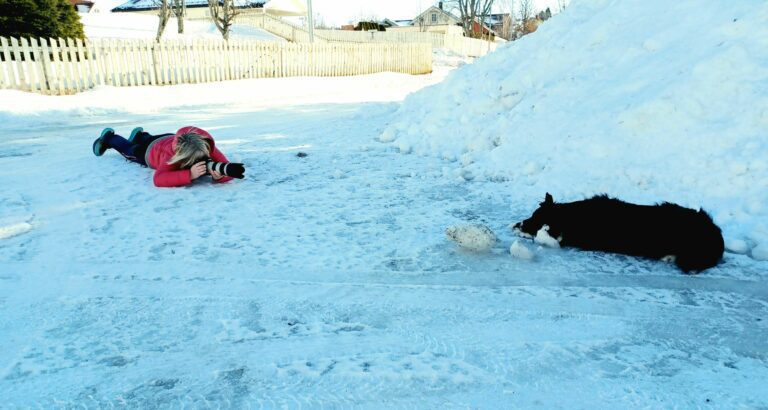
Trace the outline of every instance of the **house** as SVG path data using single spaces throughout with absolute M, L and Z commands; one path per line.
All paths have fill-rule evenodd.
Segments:
M 440 26 L 461 25 L 461 19 L 450 13 L 443 8 L 443 3 L 442 1 L 436 6 L 432 6 L 417 16 L 413 20 L 413 25 L 422 27 L 427 26 Z
M 496 32 L 487 25 L 481 22 L 480 18 L 476 18 L 472 23 L 471 33 L 475 36 L 486 38 L 490 38 L 492 40 L 497 36 Z
M 160 6 L 158 0 L 131 0 L 118 6 L 112 9 L 111 12 L 129 12 L 145 14 L 157 14 L 158 10 Z M 206 18 L 210 17 L 210 13 L 207 0 L 186 0 L 186 4 L 187 18 L 193 19 L 198 18 Z M 241 9 L 246 9 L 263 8 L 268 0 L 235 0 L 235 7 Z
M 455 15 L 444 8 L 444 1 L 439 1 L 436 6 L 431 6 L 412 20 L 410 25 L 406 26 L 398 25 L 387 29 L 391 31 L 412 31 L 433 32 L 445 34 L 460 35 L 464 35 L 464 31 L 461 18 Z M 472 25 L 472 31 L 479 37 L 481 32 L 483 37 L 494 39 L 497 35 L 496 31 L 488 24 L 482 24 L 480 18 L 476 18 Z
M 453 34 L 460 35 L 464 32 L 461 27 L 461 20 L 457 17 L 443 8 L 443 2 L 438 2 L 438 6 L 432 6 L 427 9 L 414 18 L 409 20 L 394 20 L 395 25 L 388 28 L 387 31 L 406 32 L 431 32 L 445 34 Z

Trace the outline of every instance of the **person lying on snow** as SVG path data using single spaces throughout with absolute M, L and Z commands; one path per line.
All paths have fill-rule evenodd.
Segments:
M 93 153 L 97 156 L 102 156 L 109 148 L 113 148 L 128 160 L 155 169 L 153 180 L 156 187 L 175 187 L 189 185 L 193 180 L 210 173 L 214 183 L 221 183 L 229 181 L 234 177 L 243 178 L 244 169 L 242 164 L 229 163 L 226 157 L 216 147 L 212 136 L 204 130 L 190 125 L 179 129 L 175 134 L 170 133 L 154 135 L 144 132 L 141 127 L 134 128 L 128 139 L 116 134 L 112 128 L 105 128 L 93 144 Z

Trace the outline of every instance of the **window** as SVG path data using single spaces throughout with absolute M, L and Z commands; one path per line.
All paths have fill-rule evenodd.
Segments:
M 437 13 L 432 13 L 431 16 L 431 21 L 434 23 L 438 22 L 437 21 Z

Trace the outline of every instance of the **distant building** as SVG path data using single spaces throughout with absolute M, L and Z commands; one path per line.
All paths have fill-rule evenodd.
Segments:
M 447 34 L 463 35 L 464 32 L 461 18 L 444 9 L 444 2 L 440 1 L 436 5 L 428 8 L 410 21 L 409 25 L 398 25 L 391 28 L 400 31 L 412 31 L 433 32 Z M 479 17 L 473 22 L 471 30 L 479 36 L 480 33 L 493 39 L 496 35 L 496 31 L 491 27 L 490 22 L 500 18 L 501 15 L 492 15 L 496 17 L 486 19 L 487 24 L 481 24 Z M 396 23 L 403 20 L 397 20 Z
M 412 25 L 417 26 L 429 26 L 452 25 L 461 25 L 461 19 L 443 9 L 443 2 L 439 2 L 437 6 L 432 6 L 417 16 L 412 21 Z

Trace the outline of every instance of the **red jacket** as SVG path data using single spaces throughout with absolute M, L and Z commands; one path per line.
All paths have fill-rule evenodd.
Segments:
M 169 165 L 168 161 L 173 157 L 178 137 L 183 134 L 189 132 L 194 132 L 209 140 L 211 148 L 211 157 L 214 161 L 221 162 L 229 162 L 225 156 L 215 146 L 213 138 L 207 131 L 193 126 L 187 126 L 179 129 L 175 135 L 159 139 L 152 143 L 147 151 L 145 158 L 147 165 L 155 170 L 153 180 L 156 187 L 174 187 L 187 185 L 192 183 L 190 169 L 181 169 L 176 165 Z M 218 183 L 230 181 L 232 177 L 224 176 L 223 178 L 213 181 Z

